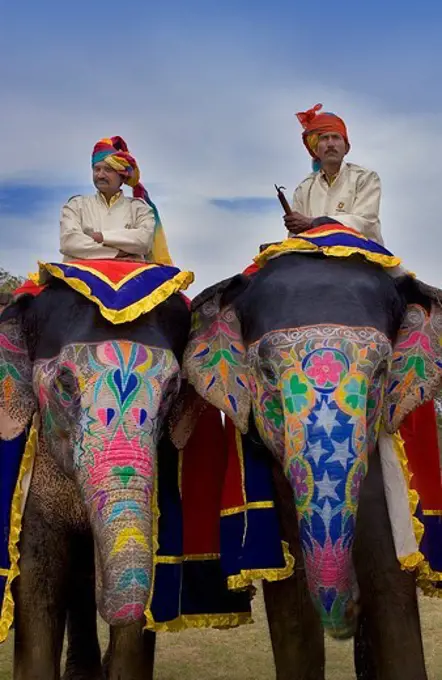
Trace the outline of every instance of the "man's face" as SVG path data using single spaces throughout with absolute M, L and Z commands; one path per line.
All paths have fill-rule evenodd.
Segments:
M 316 150 L 316 153 L 321 163 L 327 162 L 341 163 L 348 150 L 347 144 L 342 136 L 338 133 L 325 133 L 319 136 L 318 146 Z
M 102 161 L 97 163 L 93 167 L 93 181 L 97 190 L 107 195 L 114 195 L 119 191 L 123 182 L 123 177 L 113 169 L 106 163 Z

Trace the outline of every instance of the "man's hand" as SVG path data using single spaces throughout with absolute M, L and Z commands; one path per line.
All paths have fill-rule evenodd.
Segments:
M 312 218 L 308 218 L 298 212 L 293 212 L 290 214 L 284 216 L 284 222 L 287 230 L 294 234 L 298 234 L 311 228 L 313 220 Z
M 103 234 L 100 232 L 93 232 L 91 236 L 92 236 L 93 240 L 98 243 L 103 243 Z

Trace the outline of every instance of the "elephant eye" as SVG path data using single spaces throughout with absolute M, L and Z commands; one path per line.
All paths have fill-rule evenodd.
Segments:
M 70 369 L 63 367 L 60 371 L 56 379 L 55 384 L 56 389 L 61 393 L 70 394 L 75 390 L 76 383 L 76 379 L 74 375 Z
M 277 381 L 277 378 L 274 371 L 272 366 L 268 364 L 265 364 L 261 366 L 261 371 L 265 379 L 273 385 L 276 385 Z

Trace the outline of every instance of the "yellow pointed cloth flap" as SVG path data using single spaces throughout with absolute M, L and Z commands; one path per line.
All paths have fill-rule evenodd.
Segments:
M 103 317 L 114 324 L 119 324 L 129 322 L 150 311 L 174 294 L 186 289 L 194 280 L 193 272 L 181 271 L 174 266 L 121 261 L 115 260 L 82 260 L 66 263 L 51 263 L 39 262 L 38 285 L 46 285 L 52 277 L 63 281 L 70 287 L 97 305 Z
M 326 222 L 295 237 L 286 240 L 280 243 L 270 245 L 254 258 L 255 263 L 260 267 L 264 266 L 267 261 L 273 257 L 285 253 L 302 251 L 319 252 L 325 255 L 342 258 L 357 254 L 363 256 L 367 261 L 379 264 L 384 267 L 389 268 L 398 266 L 402 261 L 396 257 L 383 246 L 367 238 L 356 230 L 344 226 L 330 218 L 326 218 Z

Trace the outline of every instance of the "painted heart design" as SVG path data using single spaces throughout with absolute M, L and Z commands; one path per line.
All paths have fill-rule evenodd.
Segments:
M 119 478 L 123 486 L 127 487 L 132 477 L 136 474 L 136 469 L 132 466 L 127 466 L 119 467 L 121 466 L 116 466 L 112 468 L 112 473 Z

